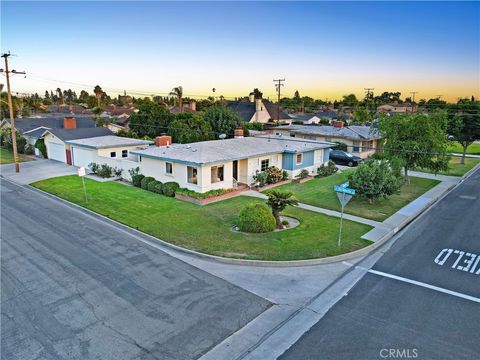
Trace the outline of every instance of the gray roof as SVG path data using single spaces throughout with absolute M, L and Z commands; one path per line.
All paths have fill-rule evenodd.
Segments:
M 108 135 L 113 135 L 113 132 L 107 128 L 99 127 L 100 128 L 65 129 L 53 129 L 45 130 L 44 133 L 50 132 L 51 133 L 63 141 L 73 140 L 78 139 L 90 138 Z
M 241 118 L 245 121 L 250 121 L 256 112 L 256 106 L 255 102 L 251 102 L 248 100 L 243 99 L 238 101 L 233 101 L 227 104 L 227 108 L 228 107 L 239 114 Z M 262 98 L 262 102 L 269 114 L 272 120 L 277 120 L 278 109 L 276 105 L 267 100 L 263 99 Z M 290 119 L 289 115 L 284 111 L 280 108 L 280 120 Z
M 115 147 L 130 146 L 141 146 L 148 145 L 152 143 L 152 141 L 122 137 L 117 136 L 113 135 L 107 135 L 105 136 L 98 136 L 90 138 L 86 138 L 71 140 L 66 141 L 66 143 L 83 147 L 98 149 L 105 148 Z
M 304 121 L 308 121 L 314 117 L 316 117 L 316 115 L 314 114 L 291 114 L 290 117 L 294 120 Z
M 335 111 L 329 110 L 331 111 L 319 111 L 315 112 L 315 115 L 320 118 L 327 118 L 332 119 L 337 117 L 337 113 Z
M 49 116 L 47 117 L 41 117 L 23 118 L 15 119 L 15 128 L 19 130 L 22 133 L 41 127 L 44 127 L 50 129 L 62 129 L 63 127 L 64 116 Z M 96 124 L 94 120 L 90 117 L 72 116 L 76 118 L 77 128 L 94 128 Z M 10 125 L 10 121 L 8 118 L 7 121 Z
M 273 129 L 287 130 L 292 133 L 296 133 L 308 135 L 317 135 L 322 136 L 343 138 L 355 140 L 369 140 L 381 138 L 381 136 L 377 129 L 369 126 L 358 126 L 354 125 L 341 128 L 325 125 L 290 125 L 286 126 L 280 126 Z
M 175 162 L 179 162 L 196 165 L 200 165 L 230 161 L 281 153 L 293 153 L 311 151 L 319 149 L 330 148 L 333 144 L 324 142 L 273 137 L 247 137 L 222 140 L 216 140 L 200 142 L 188 144 L 173 144 L 169 146 L 151 146 L 146 149 L 131 151 L 131 153 L 145 157 L 155 158 Z

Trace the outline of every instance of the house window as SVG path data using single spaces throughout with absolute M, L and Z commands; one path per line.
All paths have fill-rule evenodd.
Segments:
M 353 152 L 359 152 L 360 148 L 360 142 L 358 142 L 354 141 L 353 144 Z
M 303 155 L 302 153 L 298 153 L 297 155 L 296 153 L 296 163 L 297 165 L 302 163 L 303 161 Z
M 166 162 L 165 167 L 165 173 L 168 175 L 172 175 L 173 173 L 173 164 L 169 162 Z
M 111 158 L 115 158 L 116 156 L 116 152 L 111 152 L 110 155 Z
M 122 150 L 122 158 L 124 158 L 128 157 L 128 150 Z
M 211 183 L 213 183 L 220 182 L 224 180 L 224 167 L 223 165 L 221 166 L 212 166 L 211 169 Z
M 261 171 L 266 171 L 269 166 L 269 159 L 265 159 L 261 161 Z
M 198 182 L 198 171 L 196 167 L 187 166 L 187 182 L 193 184 L 197 184 Z

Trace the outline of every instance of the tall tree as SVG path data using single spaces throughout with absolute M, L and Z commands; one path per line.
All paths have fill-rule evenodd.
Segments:
M 472 101 L 469 99 L 462 99 L 457 102 L 457 104 L 451 107 L 454 113 L 450 118 L 449 122 L 448 131 L 463 147 L 463 151 L 461 160 L 461 164 L 465 164 L 465 159 L 468 146 L 472 144 L 475 141 L 480 140 L 480 101 Z
M 207 109 L 204 114 L 204 120 L 209 123 L 211 127 L 213 132 L 217 135 L 217 137 L 221 134 L 225 134 L 228 136 L 232 136 L 236 128 L 243 128 L 243 122 L 239 115 L 235 112 L 229 108 L 221 106 L 212 106 Z
M 183 111 L 183 90 L 182 86 L 178 86 L 178 87 L 173 88 L 169 95 L 175 97 L 173 98 L 177 99 L 178 105 L 181 111 Z
M 385 116 L 380 116 L 379 129 L 385 141 L 383 150 L 388 159 L 401 159 L 405 170 L 405 175 L 408 175 L 408 171 L 417 167 L 428 169 L 437 172 L 443 170 L 447 170 L 449 157 L 447 153 L 448 142 L 446 137 L 447 121 L 447 114 L 443 111 L 439 111 L 431 114 L 397 114 L 389 117 Z
M 347 95 L 344 95 L 343 98 L 342 103 L 344 106 L 348 106 L 354 108 L 358 105 L 359 102 L 355 94 L 351 94 Z
M 298 204 L 298 200 L 294 197 L 292 192 L 284 192 L 277 190 L 270 190 L 267 194 L 268 197 L 267 204 L 272 210 L 272 213 L 276 221 L 276 225 L 278 229 L 283 229 L 283 225 L 280 216 L 281 211 L 283 211 L 288 205 L 293 206 Z
M 96 85 L 94 89 L 94 92 L 97 99 L 97 106 L 100 107 L 100 101 L 103 94 L 103 92 L 102 88 L 98 85 Z
M 169 123 L 167 133 L 172 136 L 173 141 L 177 143 L 189 143 L 210 140 L 215 139 L 215 138 L 209 123 L 204 120 L 200 115 L 189 113 L 180 113 L 176 115 L 174 120 Z
M 138 112 L 131 115 L 129 119 L 129 126 L 131 130 L 138 134 L 139 137 L 143 137 L 147 136 L 153 138 L 167 132 L 168 126 L 174 117 L 166 108 L 156 103 L 143 101 L 141 102 L 137 102 Z

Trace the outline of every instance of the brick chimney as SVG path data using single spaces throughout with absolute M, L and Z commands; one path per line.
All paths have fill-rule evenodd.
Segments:
M 160 147 L 161 146 L 167 146 L 172 144 L 172 137 L 168 135 L 162 135 L 155 138 L 155 145 Z
M 64 117 L 63 126 L 64 129 L 76 129 L 77 127 L 77 122 L 75 117 Z
M 239 128 L 234 130 L 234 138 L 243 138 L 244 136 L 244 132 L 242 128 Z
M 333 121 L 333 127 L 339 128 L 343 128 L 344 126 L 344 122 L 342 121 Z

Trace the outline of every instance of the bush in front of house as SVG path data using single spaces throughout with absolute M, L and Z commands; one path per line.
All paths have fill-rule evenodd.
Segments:
M 162 183 L 156 180 L 154 180 L 149 182 L 148 182 L 147 186 L 147 190 L 151 192 L 156 192 L 155 189 L 158 184 L 160 184 Z
M 180 188 L 176 191 L 176 195 L 177 194 L 188 196 L 197 199 L 204 199 L 212 197 L 219 196 L 224 194 L 229 193 L 235 190 L 231 188 L 227 189 L 219 189 L 211 190 L 207 192 L 203 193 L 199 193 L 185 188 Z
M 257 171 L 255 175 L 253 175 L 253 181 L 252 185 L 256 185 L 260 187 L 262 187 L 266 185 L 267 183 L 268 176 L 266 172 L 265 171 L 261 172 Z
M 162 192 L 165 196 L 174 197 L 176 192 L 180 187 L 178 183 L 174 182 L 167 182 L 163 184 L 162 188 Z
M 248 204 L 241 210 L 238 216 L 237 222 L 237 226 L 240 231 L 252 233 L 261 233 L 270 232 L 274 230 L 276 226 L 275 219 L 270 210 L 266 205 L 262 204 Z
M 262 187 L 268 184 L 274 184 L 288 179 L 288 172 L 280 169 L 274 166 L 272 166 L 261 172 L 257 170 L 256 174 L 253 176 L 253 180 L 252 185 L 255 186 Z
M 308 177 L 310 175 L 308 170 L 304 169 L 295 177 L 299 179 L 304 179 Z
M 317 169 L 317 176 L 320 177 L 324 177 L 329 176 L 335 174 L 338 170 L 338 169 L 333 161 L 330 160 L 327 165 L 323 164 Z
M 151 181 L 155 181 L 155 178 L 147 176 L 148 177 L 144 177 L 141 181 L 141 185 L 140 187 L 145 190 L 148 190 L 148 185 Z
M 91 171 L 93 174 L 97 174 L 97 173 L 99 169 L 99 164 L 95 163 L 91 162 L 93 163 L 89 163 L 88 167 Z
M 155 184 L 155 185 L 152 191 L 159 194 L 163 194 L 163 183 L 159 181 Z
M 278 183 L 278 182 L 282 181 L 283 177 L 283 171 L 280 169 L 274 166 L 270 166 L 272 167 L 267 168 L 266 172 L 267 174 L 267 183 L 272 184 Z
M 99 176 L 103 178 L 107 178 L 112 177 L 114 170 L 112 167 L 107 164 L 104 164 L 100 165 L 96 173 Z
M 38 139 L 35 143 L 35 148 L 37 148 L 45 159 L 48 157 L 47 153 L 47 149 L 45 143 L 44 144 L 44 139 Z
M 319 122 L 320 124 L 325 125 L 330 125 L 331 122 L 330 119 L 326 118 L 321 118 Z
M 132 182 L 133 186 L 137 187 L 141 187 L 141 182 L 145 176 L 142 174 L 137 174 L 130 177 L 132 178 Z

